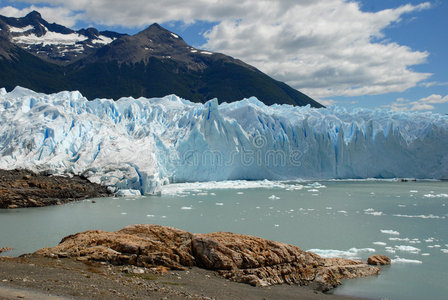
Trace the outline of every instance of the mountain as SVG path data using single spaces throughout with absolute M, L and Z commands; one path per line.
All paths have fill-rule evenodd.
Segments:
M 22 18 L 15 18 L 0 16 L 0 26 L 1 30 L 9 39 L 14 44 L 46 61 L 58 64 L 66 65 L 94 53 L 98 49 L 105 45 L 122 36 L 122 34 L 109 31 L 104 31 L 100 32 L 93 28 L 83 29 L 76 31 L 54 23 L 51 24 L 44 20 L 38 12 L 34 11 Z
M 125 96 L 142 97 L 161 97 L 172 93 L 189 100 L 203 103 L 212 98 L 218 98 L 219 102 L 230 102 L 244 98 L 255 96 L 266 104 L 287 104 L 303 106 L 309 104 L 313 107 L 324 107 L 306 95 L 279 81 L 273 79 L 252 66 L 224 54 L 201 50 L 190 46 L 178 35 L 155 24 L 132 36 L 106 31 L 100 32 L 93 28 L 75 31 L 57 24 L 50 24 L 44 20 L 38 12 L 32 12 L 22 18 L 9 18 L 0 16 L 0 36 L 4 42 L 0 46 L 0 84 L 9 90 L 18 85 L 42 92 L 49 93 L 61 90 L 79 90 L 82 94 L 91 99 L 100 97 L 117 99 Z

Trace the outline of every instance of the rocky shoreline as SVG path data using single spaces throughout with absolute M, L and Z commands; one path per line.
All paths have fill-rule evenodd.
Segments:
M 379 268 L 357 261 L 339 258 L 323 258 L 313 253 L 301 250 L 299 247 L 256 237 L 225 232 L 220 232 L 204 234 L 194 234 L 178 229 L 166 226 L 146 225 L 131 225 L 115 232 L 92 230 L 65 237 L 58 246 L 50 248 L 44 248 L 37 251 L 33 255 L 57 258 L 74 258 L 80 261 L 103 262 L 115 265 L 124 265 L 145 268 L 160 268 L 168 270 L 181 270 L 185 271 L 192 267 L 196 267 L 216 271 L 218 275 L 235 282 L 245 283 L 255 286 L 269 286 L 280 284 L 313 285 L 318 290 L 327 291 L 341 284 L 341 279 L 370 276 L 379 274 Z
M 79 233 L 65 237 L 57 246 L 38 250 L 34 253 L 15 258 L 0 257 L 0 299 L 13 299 L 26 292 L 32 298 L 52 296 L 86 299 L 145 299 L 149 298 L 180 299 L 346 299 L 348 298 L 323 294 L 341 284 L 342 279 L 379 275 L 379 268 L 359 261 L 337 258 L 325 259 L 314 253 L 303 251 L 299 247 L 256 237 L 225 232 L 202 234 L 196 234 L 170 227 L 144 224 L 146 225 L 131 225 L 115 232 L 92 230 Z M 370 259 L 372 264 L 387 264 L 387 257 L 375 256 Z
M 12 208 L 35 207 L 39 207 L 53 205 L 58 205 L 69 202 L 90 198 L 94 198 L 108 196 L 112 196 L 106 187 L 90 182 L 86 179 L 78 176 L 68 177 L 57 176 L 38 174 L 28 170 L 0 170 L 0 209 Z

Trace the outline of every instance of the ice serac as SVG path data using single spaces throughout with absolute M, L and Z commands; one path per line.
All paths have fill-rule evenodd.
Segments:
M 384 178 L 403 177 L 448 179 L 448 116 L 430 113 L 393 112 L 381 110 L 347 110 L 340 108 L 318 109 L 285 105 L 266 106 L 255 98 L 218 105 L 216 98 L 204 104 L 193 103 L 173 95 L 160 98 L 123 98 L 117 101 L 106 99 L 87 100 L 78 92 L 64 92 L 48 95 L 18 87 L 9 93 L 4 90 L 0 91 L 0 169 L 24 168 L 46 173 L 83 175 L 93 182 L 104 184 L 124 194 L 149 194 L 158 192 L 162 184 L 170 182 L 246 179 L 267 179 L 276 180 L 302 178 Z

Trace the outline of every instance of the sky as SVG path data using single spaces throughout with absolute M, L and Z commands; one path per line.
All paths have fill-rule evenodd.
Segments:
M 28 0 L 24 1 L 0 0 L 0 14 L 13 17 L 21 17 L 33 10 L 39 11 L 45 20 L 76 29 L 92 26 L 100 30 L 111 30 L 123 33 L 134 34 L 156 22 L 179 35 L 192 46 L 230 55 L 254 66 L 276 79 L 284 82 L 326 105 L 373 108 L 404 111 L 430 111 L 448 115 L 448 1 L 442 0 L 192 0 L 167 0 L 163 1 L 143 0 Z

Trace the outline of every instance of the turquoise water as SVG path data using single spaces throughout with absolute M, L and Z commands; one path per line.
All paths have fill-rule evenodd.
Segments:
M 391 266 L 383 268 L 380 276 L 346 281 L 343 286 L 335 289 L 334 293 L 378 299 L 445 299 L 448 292 L 448 182 L 346 181 L 320 181 L 319 184 L 292 182 L 270 185 L 263 182 L 259 187 L 249 188 L 244 184 L 218 184 L 178 186 L 167 194 L 159 197 L 132 197 L 95 199 L 96 203 L 89 200 L 59 206 L 0 211 L 0 245 L 15 248 L 7 255 L 18 255 L 56 244 L 66 235 L 90 229 L 116 230 L 130 224 L 149 223 L 172 226 L 195 232 L 227 231 L 258 236 L 297 245 L 303 249 L 314 251 L 325 256 L 339 256 L 365 259 L 373 253 L 385 254 L 395 260 Z

